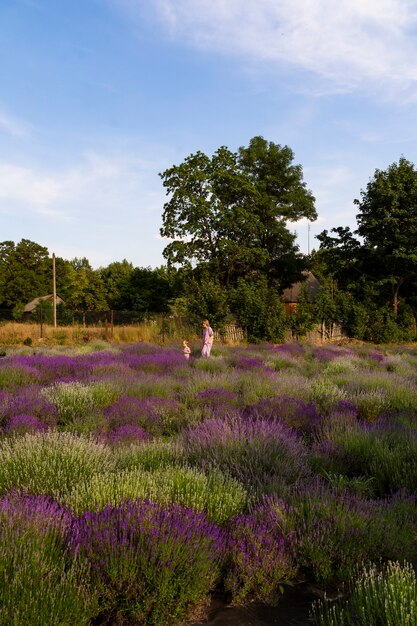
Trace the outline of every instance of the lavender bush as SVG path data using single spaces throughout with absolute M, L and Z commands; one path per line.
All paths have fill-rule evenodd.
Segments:
M 76 485 L 71 492 L 63 501 L 75 512 L 79 514 L 86 510 L 103 509 L 107 504 L 118 505 L 122 500 L 129 499 L 145 498 L 164 504 L 174 502 L 205 513 L 208 519 L 218 524 L 222 524 L 233 516 L 243 511 L 248 501 L 247 491 L 239 482 L 222 474 L 218 471 L 212 471 L 207 475 L 192 468 L 167 467 L 149 471 L 134 469 L 96 474 Z
M 417 582 L 414 568 L 408 563 L 389 562 L 380 566 L 373 565 L 363 566 L 351 583 L 353 590 L 347 601 L 339 601 L 334 605 L 325 600 L 315 604 L 312 611 L 312 618 L 317 626 L 370 626 L 411 626 L 417 623 Z
M 241 515 L 232 519 L 229 525 L 232 539 L 229 565 L 225 581 L 225 589 L 231 593 L 233 604 L 243 604 L 249 601 L 260 601 L 270 604 L 276 604 L 283 590 L 283 586 L 294 581 L 297 575 L 297 568 L 290 549 L 291 533 L 286 530 L 286 508 L 284 502 L 275 502 L 273 506 L 267 501 L 250 515 Z
M 307 452 L 303 443 L 296 433 L 280 420 L 267 420 L 247 418 L 232 415 L 225 419 L 211 418 L 184 431 L 181 439 L 185 455 L 191 464 L 204 468 L 217 468 L 230 474 L 244 484 L 250 485 L 253 489 L 263 491 L 278 476 L 284 482 L 293 483 L 307 472 L 306 460 Z
M 64 542 L 64 537 L 71 524 L 71 515 L 67 510 L 60 507 L 52 500 L 42 496 L 35 497 L 14 493 L 0 500 L 0 624 L 28 624 L 36 626 L 55 626 L 59 624 L 74 624 L 87 626 L 98 612 L 98 603 L 93 591 L 89 584 L 89 565 L 77 558 L 73 558 Z
M 147 500 L 125 501 L 117 507 L 108 506 L 101 512 L 87 512 L 75 520 L 70 533 L 70 544 L 73 551 L 91 565 L 93 580 L 101 595 L 102 612 L 115 622 L 117 617 L 139 624 L 170 626 L 183 619 L 201 602 L 217 582 L 227 554 L 228 539 L 226 533 L 207 521 L 204 514 L 173 504 L 163 507 Z
M 0 493 L 3 494 L 15 488 L 33 494 L 45 494 L 59 498 L 70 491 L 74 485 L 96 473 L 110 471 L 114 468 L 114 462 L 110 449 L 91 438 L 53 431 L 42 433 L 27 434 L 0 442 Z

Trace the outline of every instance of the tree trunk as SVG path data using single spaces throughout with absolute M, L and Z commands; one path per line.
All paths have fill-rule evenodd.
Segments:
M 398 300 L 399 284 L 394 284 L 393 287 L 393 311 L 394 319 L 397 319 L 398 309 Z

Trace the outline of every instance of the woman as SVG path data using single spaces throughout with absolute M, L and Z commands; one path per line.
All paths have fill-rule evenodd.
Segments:
M 208 320 L 207 319 L 203 321 L 203 325 L 202 338 L 203 342 L 201 355 L 206 358 L 210 356 L 211 349 L 213 344 L 214 337 L 212 328 L 211 328 Z

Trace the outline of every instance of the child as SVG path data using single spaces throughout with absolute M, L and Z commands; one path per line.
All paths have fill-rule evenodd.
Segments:
M 187 340 L 184 340 L 182 346 L 183 344 L 183 352 L 184 358 L 188 361 L 190 357 L 191 352 L 191 348 L 189 347 L 188 342 Z

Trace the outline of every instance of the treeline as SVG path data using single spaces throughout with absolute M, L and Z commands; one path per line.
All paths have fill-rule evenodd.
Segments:
M 170 240 L 164 251 L 167 264 L 158 268 L 136 267 L 126 260 L 93 270 L 87 258 L 56 259 L 56 288 L 68 311 L 121 311 L 163 313 L 187 318 L 193 323 L 207 317 L 217 329 L 233 320 L 246 331 L 249 340 L 281 341 L 289 328 L 296 337 L 301 337 L 318 325 L 329 333 L 336 324 L 350 337 L 377 342 L 416 340 L 417 284 L 417 173 L 413 165 L 403 157 L 384 171 L 377 170 L 355 203 L 358 208 L 356 231 L 342 226 L 318 234 L 319 248 L 309 256 L 301 254 L 288 224 L 304 218 L 313 221 L 317 218 L 314 195 L 305 185 L 301 166 L 294 163 L 292 150 L 254 136 L 249 145 L 233 153 L 226 147 L 220 148 L 210 157 L 198 151 L 159 175 L 168 194 L 162 217 L 161 235 Z M 47 249 L 24 238 L 20 243 L 0 242 L 0 307 L 19 319 L 27 301 L 52 292 L 51 258 Z M 290 316 L 286 315 L 282 298 L 284 289 L 302 279 L 307 271 L 312 271 L 322 286 L 314 298 L 307 288 L 301 290 L 297 305 Z
M 56 261 L 56 294 L 64 301 L 66 309 L 76 311 L 102 311 L 109 310 L 145 312 L 168 312 L 176 285 L 176 272 L 169 271 L 165 266 L 157 269 L 135 267 L 125 260 L 94 270 L 87 258 L 75 258 L 70 261 L 57 256 Z M 23 238 L 18 244 L 8 241 L 0 243 L 0 310 L 11 312 L 16 320 L 22 318 L 24 305 L 36 297 L 52 294 L 52 259 L 47 248 Z

